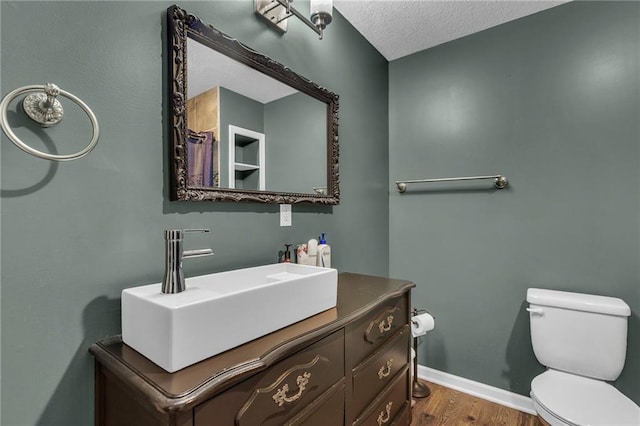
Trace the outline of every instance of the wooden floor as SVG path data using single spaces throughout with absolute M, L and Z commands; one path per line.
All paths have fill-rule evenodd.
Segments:
M 525 413 L 435 384 L 427 382 L 432 394 L 428 398 L 416 399 L 416 404 L 413 410 L 413 420 L 411 426 L 482 425 L 492 426 L 496 425 L 513 426 L 543 426 L 536 416 Z

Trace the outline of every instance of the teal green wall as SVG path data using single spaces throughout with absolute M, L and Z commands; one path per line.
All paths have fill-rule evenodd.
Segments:
M 615 296 L 623 299 L 632 307 L 626 368 L 615 386 L 640 403 L 640 249 L 640 155 L 639 100 L 640 4 L 636 2 L 574 2 L 391 62 L 389 69 L 390 229 L 390 273 L 415 281 L 414 304 L 430 310 L 436 317 L 436 329 L 422 339 L 419 363 L 450 373 L 527 395 L 531 378 L 543 370 L 531 351 L 528 316 L 524 308 L 527 287 L 538 287 Z M 398 194 L 392 180 L 496 174 L 502 173 L 511 180 L 509 188 L 498 192 L 487 183 L 412 186 L 406 194 Z
M 266 171 L 267 188 L 276 188 L 280 191 L 292 192 L 313 193 L 313 187 L 326 186 L 327 170 L 326 165 L 326 147 L 316 142 L 320 140 L 326 140 L 327 136 L 326 118 L 327 114 L 327 105 L 303 93 L 297 93 L 265 104 L 265 121 L 267 170 Z M 289 166 L 292 158 L 296 159 L 296 167 Z
M 228 125 L 235 125 L 256 132 L 265 133 L 266 181 L 266 188 L 272 191 L 300 193 L 313 193 L 313 187 L 326 186 L 327 173 L 326 164 L 326 127 L 327 105 L 310 96 L 299 92 L 265 104 L 222 87 L 220 87 L 220 158 L 224 159 L 228 158 Z M 254 173 L 249 175 L 242 181 L 236 182 L 237 188 L 256 188 L 259 184 L 258 175 Z M 221 187 L 228 188 L 228 162 L 221 161 Z M 254 153 L 257 155 L 257 144 Z
M 542 370 L 532 355 L 524 306 L 526 287 L 535 286 L 619 296 L 632 306 L 627 364 L 617 386 L 639 403 L 640 348 L 639 293 L 640 223 L 638 18 L 639 3 L 573 2 L 388 64 L 337 12 L 323 42 L 301 24 L 291 23 L 289 33 L 279 37 L 253 16 L 253 1 L 184 2 L 186 9 L 340 95 L 340 174 L 342 203 L 333 207 L 293 206 L 293 228 L 280 228 L 276 205 L 169 202 L 162 42 L 163 12 L 171 2 L 0 2 L 1 94 L 18 87 L 52 81 L 86 101 L 99 117 L 103 136 L 95 151 L 82 160 L 59 164 L 36 159 L 18 150 L 3 135 L 0 143 L 2 384 L 2 425 L 83 425 L 93 423 L 93 362 L 86 349 L 95 340 L 120 332 L 120 291 L 127 287 L 161 280 L 164 228 L 211 226 L 212 235 L 190 236 L 188 247 L 212 246 L 217 255 L 185 262 L 187 276 L 273 262 L 281 245 L 328 233 L 337 269 L 415 280 L 414 305 L 430 309 L 437 316 L 437 329 L 421 340 L 420 363 L 468 378 L 525 394 L 531 377 Z M 65 101 L 67 118 L 56 128 L 35 129 L 13 103 L 8 116 L 19 135 L 42 151 L 69 153 L 86 144 L 90 130 L 81 112 Z M 497 192 L 483 184 L 424 187 L 399 196 L 391 182 L 404 178 L 459 176 L 501 172 L 512 180 L 509 189 Z
M 160 281 L 163 270 L 163 230 L 169 228 L 211 227 L 211 235 L 189 236 L 187 247 L 213 247 L 215 257 L 187 260 L 185 266 L 187 276 L 273 262 L 284 243 L 305 241 L 321 232 L 328 232 L 335 266 L 340 270 L 388 276 L 388 255 L 387 62 L 338 13 L 322 41 L 303 24 L 291 21 L 289 33 L 279 36 L 253 15 L 253 0 L 186 2 L 182 5 L 208 22 L 340 95 L 340 175 L 342 203 L 333 207 L 293 206 L 293 227 L 280 229 L 278 205 L 168 202 L 166 128 L 163 93 L 167 81 L 163 71 L 163 14 L 171 2 L 1 2 L 2 95 L 18 87 L 51 81 L 82 98 L 95 112 L 101 124 L 101 139 L 95 151 L 82 160 L 59 164 L 30 157 L 1 137 L 2 352 L 2 425 L 90 425 L 93 420 L 93 361 L 86 349 L 95 340 L 120 332 L 120 291 L 126 287 Z M 41 131 L 25 121 L 14 103 L 8 116 L 21 136 L 37 149 L 69 153 L 85 144 L 91 131 L 81 113 L 69 105 L 66 119 L 57 127 Z M 308 8 L 306 1 L 300 1 L 299 8 Z

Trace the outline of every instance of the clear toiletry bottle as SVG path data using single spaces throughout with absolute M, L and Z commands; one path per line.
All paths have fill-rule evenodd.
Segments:
M 325 233 L 322 233 L 318 247 L 317 252 L 317 266 L 329 268 L 331 267 L 331 250 L 330 246 L 326 243 Z

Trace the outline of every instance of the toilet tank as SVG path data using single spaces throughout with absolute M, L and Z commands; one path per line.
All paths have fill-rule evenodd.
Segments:
M 630 307 L 621 299 L 609 297 L 534 288 L 527 290 L 527 299 L 529 303 L 531 338 L 535 355 L 540 363 L 550 368 L 602 380 L 613 381 L 619 376 L 625 364 L 627 336 L 627 318 L 630 314 Z

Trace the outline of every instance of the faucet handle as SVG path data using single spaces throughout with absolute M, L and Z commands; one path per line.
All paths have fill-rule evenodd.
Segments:
M 199 232 L 206 233 L 210 232 L 210 229 L 170 229 L 165 231 L 165 240 L 182 240 L 184 233 L 190 233 Z
M 188 233 L 193 233 L 197 232 L 204 233 L 209 233 L 210 231 L 210 229 L 202 228 L 204 229 L 184 229 L 183 232 Z

